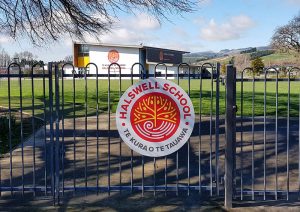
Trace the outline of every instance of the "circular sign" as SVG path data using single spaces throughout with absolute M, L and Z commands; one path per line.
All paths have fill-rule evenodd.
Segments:
M 131 149 L 143 155 L 154 157 L 159 157 L 171 154 L 179 149 L 187 142 L 191 135 L 193 130 L 195 117 L 193 105 L 189 97 L 183 89 L 174 83 L 170 81 L 162 79 L 151 78 L 149 79 L 143 80 L 131 86 L 122 96 L 119 101 L 116 113 L 116 120 L 117 128 L 122 139 Z
M 119 52 L 116 50 L 110 50 L 108 53 L 108 59 L 111 63 L 115 63 L 118 62 L 119 58 Z

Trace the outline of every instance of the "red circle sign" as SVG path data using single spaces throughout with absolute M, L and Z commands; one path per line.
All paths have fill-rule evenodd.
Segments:
M 133 129 L 137 135 L 146 141 L 153 142 L 162 142 L 168 139 L 175 133 L 179 126 L 180 120 L 180 112 L 176 103 L 172 98 L 162 93 L 154 92 L 142 96 L 135 102 L 131 110 L 131 124 Z
M 129 87 L 119 100 L 118 106 L 116 112 L 116 124 L 121 138 L 131 149 L 143 155 L 154 157 L 166 156 L 178 150 L 187 142 L 191 135 L 193 130 L 195 117 L 193 105 L 189 97 L 181 87 L 170 81 L 162 79 L 151 78 L 149 79 L 143 80 Z
M 108 55 L 108 59 L 111 63 L 115 63 L 119 61 L 119 52 L 116 50 L 112 50 L 110 51 L 109 51 Z

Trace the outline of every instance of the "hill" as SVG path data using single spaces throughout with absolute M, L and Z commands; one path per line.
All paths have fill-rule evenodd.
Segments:
M 251 60 L 258 57 L 261 57 L 266 67 L 267 66 L 272 66 L 276 65 L 283 66 L 300 66 L 300 57 L 295 54 L 289 53 L 278 53 L 273 50 L 268 46 L 263 46 L 261 47 L 252 47 L 236 49 L 230 49 L 232 50 L 226 49 L 222 50 L 219 52 L 214 52 L 210 51 L 193 53 L 184 55 L 183 61 L 188 63 L 193 64 L 208 62 L 214 63 L 219 62 L 222 64 L 228 64 L 230 60 L 233 60 L 238 69 L 242 69 L 244 67 L 250 66 Z

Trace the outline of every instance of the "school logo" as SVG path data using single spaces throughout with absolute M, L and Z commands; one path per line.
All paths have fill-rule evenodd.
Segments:
M 189 97 L 183 89 L 174 83 L 170 81 L 162 79 L 151 78 L 149 79 L 143 80 L 128 88 L 121 98 L 118 105 L 116 113 L 116 122 L 119 133 L 124 142 L 133 150 L 143 155 L 154 157 L 158 157 L 168 155 L 180 149 L 189 139 L 193 130 L 195 117 L 193 105 Z
M 119 52 L 116 50 L 110 50 L 108 53 L 108 59 L 111 63 L 115 63 L 119 61 Z

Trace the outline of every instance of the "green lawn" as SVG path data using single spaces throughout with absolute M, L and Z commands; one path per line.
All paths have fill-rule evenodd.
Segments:
M 84 79 L 76 79 L 76 116 L 84 116 L 85 106 L 84 101 L 85 97 L 84 88 Z M 73 117 L 72 100 L 73 96 L 72 87 L 72 80 L 64 80 L 64 113 L 65 117 Z M 35 115 L 39 117 L 43 117 L 43 87 L 42 80 L 37 79 L 34 82 Z M 96 114 L 96 80 L 89 79 L 88 82 L 88 115 L 92 115 Z M 26 112 L 31 113 L 32 106 L 31 99 L 32 95 L 31 90 L 31 82 L 29 78 L 22 81 L 23 93 L 23 110 Z M 287 112 L 287 92 L 288 82 L 279 82 L 279 108 L 278 112 L 280 116 L 286 116 Z M 291 82 L 291 116 L 298 116 L 300 86 L 300 82 Z M 108 98 L 108 84 L 107 80 L 99 80 L 99 104 L 101 113 L 106 112 L 108 108 L 107 100 Z M 252 113 L 252 82 L 244 82 L 244 115 L 249 117 Z M 256 87 L 255 98 L 255 115 L 259 116 L 263 115 L 263 98 L 264 86 L 263 82 L 255 82 Z M 275 82 L 267 82 L 267 114 L 271 116 L 275 116 Z M 202 99 L 203 105 L 202 114 L 210 114 L 210 80 L 203 80 L 203 90 Z M 191 82 L 191 97 L 196 113 L 199 113 L 199 87 L 200 81 L 192 79 Z M 111 102 L 111 108 L 114 113 L 119 99 L 119 80 L 111 80 L 111 94 L 110 98 Z M 11 80 L 11 104 L 14 109 L 19 109 L 19 86 L 17 80 Z M 6 80 L 0 79 L 0 106 L 8 106 L 8 85 Z M 221 114 L 224 114 L 225 108 L 225 87 L 220 84 L 220 110 Z M 237 82 L 237 103 L 240 110 L 240 89 L 241 84 Z M 122 80 L 122 91 L 125 91 L 130 85 L 130 80 Z M 180 85 L 187 91 L 187 80 L 181 80 Z M 47 107 L 49 103 L 48 80 L 47 82 L 46 93 Z M 215 98 L 213 98 L 213 108 L 215 108 Z M 215 95 L 215 81 L 214 83 L 214 97 Z

